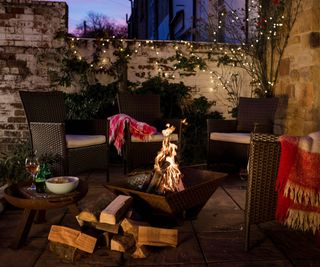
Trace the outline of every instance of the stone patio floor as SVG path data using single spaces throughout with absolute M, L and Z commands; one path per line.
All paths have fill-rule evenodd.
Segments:
M 79 229 L 77 222 L 67 209 L 62 209 L 47 211 L 47 223 L 33 225 L 26 243 L 22 248 L 16 250 L 9 248 L 15 235 L 22 211 L 7 205 L 4 212 L 0 214 L 0 267 L 26 267 L 95 266 L 192 266 L 196 267 L 209 266 L 230 266 L 234 267 L 245 266 L 303 266 L 320 266 L 320 250 L 313 235 L 290 230 L 273 222 L 268 223 L 252 228 L 251 236 L 253 241 L 253 246 L 249 252 L 244 252 L 244 235 L 243 230 L 246 186 L 246 182 L 241 180 L 238 175 L 230 175 L 216 191 L 202 210 L 196 220 L 185 221 L 183 225 L 178 227 L 179 233 L 179 243 L 177 248 L 167 247 L 153 250 L 149 257 L 142 259 L 134 259 L 118 252 L 108 250 L 104 247 L 97 247 L 93 254 L 81 258 L 73 263 L 64 263 L 56 255 L 49 251 L 47 238 L 51 224 L 57 224 Z M 94 194 L 103 188 L 105 176 L 103 172 L 90 172 L 80 176 L 89 180 L 89 194 Z M 122 165 L 111 165 L 111 182 L 122 176 Z

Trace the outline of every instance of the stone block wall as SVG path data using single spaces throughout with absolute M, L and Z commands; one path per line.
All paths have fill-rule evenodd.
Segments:
M 65 45 L 64 41 L 59 40 L 55 38 L 57 32 L 62 31 L 67 32 L 67 11 L 66 4 L 62 2 L 53 2 L 22 0 L 1 0 L 0 3 L 0 151 L 5 152 L 9 150 L 17 142 L 28 137 L 27 126 L 25 116 L 18 92 L 20 90 L 50 90 L 50 82 L 48 74 L 48 68 L 43 68 L 39 61 L 39 55 L 45 53 L 49 50 L 57 48 Z
M 279 75 L 279 81 L 276 90 L 276 94 L 287 99 L 287 105 L 283 105 L 283 116 L 279 119 L 278 124 L 282 126 L 285 133 L 293 135 L 305 135 L 311 132 L 320 131 L 320 18 L 320 0 L 306 0 L 302 2 L 301 9 L 289 39 L 281 64 Z

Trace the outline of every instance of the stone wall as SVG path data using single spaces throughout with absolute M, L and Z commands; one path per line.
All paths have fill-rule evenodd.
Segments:
M 279 82 L 276 90 L 276 94 L 287 98 L 288 102 L 287 106 L 283 106 L 283 115 L 278 123 L 283 126 L 285 133 L 295 135 L 303 135 L 320 130 L 320 18 L 320 0 L 307 0 L 302 2 L 302 8 L 293 29 L 283 57 L 279 74 Z
M 39 56 L 49 50 L 57 48 L 65 45 L 63 41 L 55 39 L 57 32 L 62 31 L 66 32 L 67 28 L 67 11 L 65 3 L 24 0 L 1 0 L 0 3 L 0 106 L 0 151 L 5 152 L 15 143 L 22 138 L 27 138 L 28 134 L 25 116 L 18 92 L 20 90 L 50 90 L 50 81 L 48 77 L 48 68 L 42 68 L 39 60 Z

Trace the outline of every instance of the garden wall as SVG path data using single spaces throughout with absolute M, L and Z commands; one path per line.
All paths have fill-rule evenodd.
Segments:
M 279 82 L 276 89 L 276 94 L 280 96 L 284 96 L 288 98 L 288 106 L 284 108 L 283 116 L 278 123 L 283 125 L 285 133 L 296 135 L 303 135 L 320 130 L 320 18 L 320 0 L 309 0 L 307 1 L 302 1 L 302 8 L 290 36 L 289 41 L 284 54 L 279 73 Z
M 18 93 L 19 90 L 50 90 L 50 81 L 48 75 L 48 69 L 42 68 L 38 60 L 38 55 L 48 50 L 66 45 L 63 41 L 55 39 L 56 32 L 67 30 L 67 11 L 65 3 L 52 3 L 39 1 L 23 0 L 1 0 L 0 3 L 0 152 L 6 152 L 15 143 L 22 138 L 27 138 L 27 128 L 25 116 L 21 102 Z
M 56 33 L 61 32 L 66 32 L 67 18 L 67 7 L 65 3 L 24 0 L 15 1 L 1 0 L 0 5 L 0 100 L 0 124 L 1 151 L 6 152 L 17 142 L 28 137 L 26 120 L 18 93 L 19 90 L 48 90 L 57 89 L 70 92 L 79 91 L 81 88 L 76 79 L 70 88 L 65 88 L 53 86 L 50 73 L 59 71 L 55 58 L 54 50 L 64 48 L 66 43 L 60 39 L 56 39 Z M 161 42 L 121 40 L 132 52 L 128 65 L 127 74 L 128 80 L 135 82 L 145 80 L 150 77 L 159 75 L 175 83 L 183 82 L 192 88 L 194 97 L 205 96 L 210 100 L 214 101 L 213 109 L 224 113 L 225 117 L 231 116 L 228 112 L 235 104 L 226 100 L 228 96 L 226 88 L 234 90 L 236 94 L 251 96 L 249 80 L 240 68 L 217 68 L 217 58 L 223 48 L 218 46 L 213 49 L 211 45 L 205 44 L 193 44 L 185 42 Z M 190 50 L 194 52 L 193 57 L 203 60 L 209 68 L 203 69 L 194 62 L 192 70 L 182 69 L 175 69 L 174 65 L 178 60 L 171 61 L 167 58 L 174 57 L 178 51 L 190 53 Z M 92 40 L 84 40 L 79 47 L 74 47 L 78 56 L 89 61 L 92 54 L 97 47 Z M 116 61 L 114 54 L 115 48 L 106 42 L 100 60 L 101 69 L 107 67 Z M 94 76 L 103 84 L 108 84 L 115 79 L 106 72 L 102 71 Z
M 64 40 L 55 38 L 58 32 L 67 32 L 67 5 L 63 2 L 51 2 L 24 0 L 0 0 L 0 151 L 7 152 L 13 144 L 20 140 L 28 137 L 25 116 L 18 93 L 19 90 L 48 90 L 57 89 L 67 91 L 79 91 L 81 88 L 77 81 L 69 88 L 53 86 L 50 73 L 59 70 L 54 51 L 67 48 Z M 124 43 L 122 47 L 129 48 L 130 52 L 127 73 L 128 80 L 133 82 L 142 81 L 157 75 L 164 77 L 175 83 L 183 82 L 192 88 L 194 97 L 204 96 L 215 103 L 213 110 L 221 111 L 226 118 L 230 118 L 230 110 L 234 104 L 229 99 L 233 93 L 245 96 L 251 96 L 250 78 L 239 67 L 230 68 L 223 65 L 217 66 L 217 59 L 228 51 L 229 47 L 221 45 L 213 46 L 207 43 L 134 41 L 130 40 L 117 40 Z M 320 2 L 317 0 L 303 1 L 303 9 L 294 28 L 281 65 L 280 78 L 276 94 L 288 99 L 288 106 L 283 105 L 281 115 L 278 119 L 276 129 L 278 133 L 303 134 L 320 129 L 320 73 L 320 43 L 319 30 Z M 107 84 L 116 79 L 105 70 L 117 61 L 114 52 L 120 52 L 106 41 L 99 43 L 102 53 L 96 67 L 102 71 L 94 76 L 102 83 Z M 92 53 L 97 47 L 93 40 L 86 40 L 80 45 L 73 48 L 81 59 L 91 60 Z M 180 52 L 194 58 L 190 64 L 184 65 L 184 59 L 178 57 Z M 207 68 L 201 69 L 202 60 L 206 63 Z M 178 69 L 175 64 L 179 65 Z

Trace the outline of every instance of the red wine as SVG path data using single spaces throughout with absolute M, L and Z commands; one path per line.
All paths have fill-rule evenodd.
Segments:
M 26 165 L 26 169 L 28 173 L 29 172 L 31 174 L 36 174 L 39 170 L 39 165 L 35 163 L 30 163 Z

